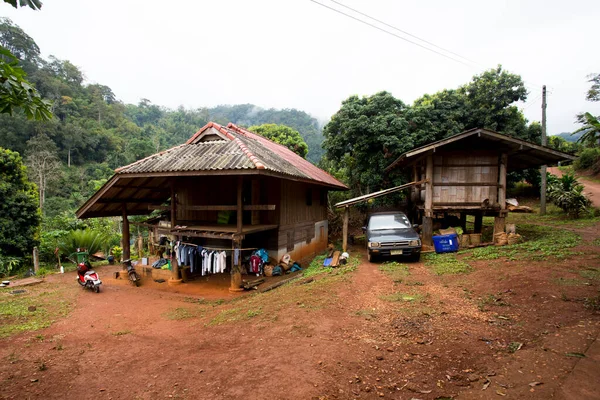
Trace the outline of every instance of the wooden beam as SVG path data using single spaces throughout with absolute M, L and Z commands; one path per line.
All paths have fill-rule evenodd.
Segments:
M 124 203 L 122 206 L 122 244 L 123 248 L 122 254 L 123 260 L 130 259 L 130 231 L 128 218 L 126 205 Z
M 475 215 L 474 226 L 474 233 L 480 233 L 482 232 L 483 216 L 482 214 L 477 214 Z
M 468 182 L 470 183 L 462 182 L 434 182 L 434 186 L 441 186 L 448 187 L 446 186 L 461 187 L 479 187 L 477 186 L 486 187 L 501 187 L 501 184 L 496 182 Z
M 276 205 L 272 204 L 273 205 L 245 205 L 243 206 L 243 210 L 248 211 L 272 211 L 276 209 Z
M 431 215 L 433 204 L 433 156 L 428 154 L 426 161 L 426 180 L 427 182 L 425 186 L 425 217 L 431 217 Z
M 500 158 L 499 174 L 498 199 L 499 204 L 501 209 L 506 209 L 506 186 L 507 164 L 507 160 L 508 158 L 506 153 L 503 153 Z
M 171 206 L 169 205 L 149 205 L 148 208 L 148 210 L 159 210 L 163 211 L 170 210 Z
M 232 240 L 232 264 L 230 286 L 229 291 L 234 292 L 239 292 L 244 290 L 242 287 L 241 264 L 242 260 L 241 250 L 242 246 L 242 241 L 241 237 L 237 236 Z M 241 212 L 241 176 L 238 181 L 238 191 L 239 209 Z
M 162 187 L 144 186 L 124 185 L 114 185 L 112 186 L 116 188 L 135 189 L 140 189 L 157 191 L 162 192 L 168 192 L 169 188 Z
M 434 164 L 435 167 L 497 167 L 497 164 L 483 163 L 472 164 L 464 163 L 458 163 L 454 164 Z
M 170 180 L 170 188 L 171 196 L 170 200 L 171 218 L 171 228 L 175 227 L 176 225 L 176 199 L 175 184 L 174 180 Z
M 115 198 L 117 199 L 100 199 L 96 202 L 99 204 L 117 204 L 117 203 L 121 204 L 125 203 L 132 204 L 157 203 L 161 203 L 165 200 L 161 198 L 155 199 L 144 198 L 142 199 L 121 199 Z
M 347 250 L 348 234 L 349 214 L 349 206 L 345 206 L 344 210 L 343 221 L 343 245 L 342 247 L 344 252 L 348 251 Z
M 433 237 L 433 218 L 431 217 L 423 217 L 422 232 L 422 243 L 429 246 L 433 245 L 432 235 Z
M 237 211 L 237 206 L 235 205 L 179 205 L 179 208 L 183 210 L 196 211 Z M 271 211 L 276 209 L 276 205 L 244 205 L 243 208 L 244 211 Z M 149 206 L 149 209 L 155 209 L 160 210 L 162 206 Z
M 425 180 L 417 182 L 412 182 L 402 185 L 361 196 L 351 199 L 340 202 L 335 204 L 335 208 L 339 208 L 355 204 L 369 200 L 369 199 L 389 194 L 409 187 L 418 185 L 422 184 L 426 182 Z

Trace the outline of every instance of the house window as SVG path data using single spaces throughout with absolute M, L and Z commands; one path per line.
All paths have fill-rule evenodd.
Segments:
M 327 203 L 327 190 L 323 189 L 320 192 L 320 205 L 326 205 Z
M 306 205 L 308 206 L 312 206 L 312 191 L 311 189 L 307 189 L 306 194 Z

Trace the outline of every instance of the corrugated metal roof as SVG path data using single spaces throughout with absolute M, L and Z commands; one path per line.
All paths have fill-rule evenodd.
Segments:
M 324 171 L 315 166 L 286 147 L 273 142 L 263 137 L 231 124 L 226 127 L 210 122 L 185 143 L 115 170 L 118 175 L 136 173 L 161 173 L 191 171 L 262 169 L 280 174 L 312 181 L 341 189 L 347 189 L 345 185 Z M 201 141 L 205 132 L 215 137 L 215 132 L 221 136 L 222 140 Z

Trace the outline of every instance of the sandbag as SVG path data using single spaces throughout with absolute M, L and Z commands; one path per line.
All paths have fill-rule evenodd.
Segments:
M 503 246 L 508 244 L 508 240 L 507 235 L 505 232 L 499 232 L 494 235 L 494 244 L 497 246 Z
M 273 276 L 273 272 L 274 266 L 270 264 L 265 264 L 263 269 L 264 273 L 265 276 L 269 277 Z
M 508 233 L 507 241 L 508 245 L 510 245 L 517 244 L 521 239 L 521 235 L 514 233 L 510 233 L 509 235 Z

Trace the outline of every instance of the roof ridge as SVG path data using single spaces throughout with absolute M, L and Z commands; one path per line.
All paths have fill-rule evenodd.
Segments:
M 237 138 L 233 140 L 253 163 L 256 167 L 258 169 L 264 169 L 266 168 L 263 162 L 250 151 L 246 145 L 241 139 Z
M 204 126 L 197 131 L 185 144 L 194 144 L 193 142 L 204 133 L 207 129 L 211 128 L 215 128 L 216 129 L 221 133 L 225 135 L 229 140 L 235 140 L 234 136 L 229 133 L 223 126 L 215 122 L 210 121 Z

